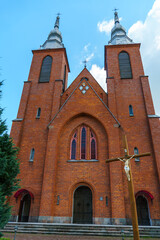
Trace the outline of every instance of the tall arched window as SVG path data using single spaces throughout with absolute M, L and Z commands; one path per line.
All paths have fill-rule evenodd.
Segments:
M 129 116 L 134 116 L 133 112 L 133 108 L 132 105 L 129 105 Z
M 73 134 L 70 141 L 70 160 L 75 160 L 79 161 L 83 160 L 87 161 L 88 160 L 97 160 L 97 140 L 93 131 L 88 126 L 84 125 L 81 125 L 77 127 Z
M 42 64 L 41 69 L 39 80 L 39 82 L 49 82 L 50 78 L 51 69 L 52 63 L 52 57 L 50 56 L 46 56 L 43 60 Z
M 35 150 L 36 149 L 32 148 L 30 153 L 30 157 L 29 161 L 31 161 L 31 163 L 34 159 Z
M 96 159 L 96 139 L 92 131 L 90 133 L 90 145 L 91 159 Z
M 82 127 L 81 132 L 81 159 L 85 159 L 86 157 L 86 128 L 84 127 Z
M 77 132 L 75 133 L 74 134 L 71 141 L 71 157 L 72 161 L 74 159 L 76 159 L 76 152 L 77 138 Z
M 134 150 L 134 154 L 137 154 L 135 155 L 139 154 L 139 151 L 137 147 L 135 147 Z M 139 162 L 140 160 L 138 156 L 137 158 L 136 156 L 135 161 Z
M 119 60 L 120 76 L 121 78 L 126 79 L 132 78 L 132 72 L 131 67 L 129 54 L 127 52 L 123 51 L 119 53 Z

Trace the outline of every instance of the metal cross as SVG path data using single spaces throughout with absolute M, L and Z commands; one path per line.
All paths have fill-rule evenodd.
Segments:
M 116 11 L 120 9 L 114 8 L 113 11 L 116 12 L 118 12 Z
M 86 58 L 83 62 L 84 64 L 84 68 L 86 68 L 87 61 Z
M 116 161 L 120 161 L 124 163 L 124 169 L 126 173 L 128 181 L 128 188 L 130 200 L 131 213 L 132 217 L 132 222 L 133 230 L 134 240 L 138 240 L 140 239 L 139 236 L 138 222 L 137 215 L 136 203 L 135 201 L 134 190 L 133 186 L 131 168 L 130 161 L 131 159 L 141 157 L 148 156 L 152 155 L 150 153 L 146 153 L 130 155 L 129 154 L 127 139 L 125 134 L 123 128 L 119 128 L 122 130 L 123 134 L 123 138 L 124 150 L 125 154 L 123 157 L 119 157 L 110 159 L 107 159 L 106 162 L 108 163 Z

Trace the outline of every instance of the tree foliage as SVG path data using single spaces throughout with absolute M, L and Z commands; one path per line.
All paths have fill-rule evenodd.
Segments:
M 7 127 L 5 122 L 2 118 L 3 109 L 0 106 L 0 228 L 3 228 L 8 221 L 10 217 L 11 211 L 11 207 L 9 204 L 9 198 L 15 190 L 16 191 L 19 187 L 19 179 L 17 179 L 17 175 L 19 172 L 19 162 L 17 159 L 17 149 L 14 145 L 12 141 L 12 140 L 7 133 Z M 2 82 L 0 82 L 0 87 L 2 86 Z M 1 94 L 1 89 L 0 91 L 0 96 Z

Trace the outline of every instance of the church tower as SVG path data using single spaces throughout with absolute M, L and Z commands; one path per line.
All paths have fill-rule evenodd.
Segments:
M 115 24 L 111 32 L 111 39 L 105 49 L 105 67 L 107 74 L 108 107 L 117 118 L 119 121 L 127 137 L 129 150 L 130 154 L 138 154 L 144 152 L 150 152 L 152 156 L 144 158 L 136 158 L 132 163 L 132 171 L 134 184 L 134 188 L 136 195 L 137 210 L 139 222 L 140 225 L 147 225 L 154 224 L 159 221 L 160 213 L 158 209 L 153 218 L 153 201 L 156 208 L 158 205 L 159 199 L 152 200 L 157 193 L 156 185 L 159 185 L 160 175 L 160 152 L 159 148 L 160 138 L 160 126 L 159 117 L 155 113 L 151 94 L 148 80 L 148 76 L 145 76 L 140 53 L 140 43 L 134 43 L 126 34 L 126 32 L 119 22 L 118 14 L 115 10 L 114 19 Z M 124 184 L 125 214 L 128 219 L 129 205 L 128 200 L 127 185 Z M 117 215 L 116 208 L 112 200 L 113 205 L 112 210 L 113 214 Z M 116 188 L 114 185 L 113 187 L 116 192 Z M 122 150 L 122 157 L 123 155 L 123 148 Z M 117 202 L 115 204 L 117 207 Z
M 31 204 L 33 200 L 33 188 L 35 188 L 36 193 L 36 197 L 34 200 L 34 204 L 37 208 L 33 210 L 33 217 L 30 217 L 30 221 L 38 221 L 39 210 L 43 180 L 45 157 L 47 144 L 48 132 L 47 125 L 55 114 L 59 110 L 61 102 L 61 96 L 67 87 L 68 73 L 70 71 L 65 47 L 62 42 L 62 36 L 59 30 L 59 16 L 57 16 L 54 28 L 49 34 L 47 39 L 41 47 L 37 50 L 32 50 L 33 56 L 28 81 L 25 81 L 17 117 L 13 122 L 11 132 L 15 145 L 20 148 L 19 157 L 21 164 L 21 174 L 20 172 L 21 185 L 22 191 L 17 193 L 21 195 L 28 193 L 28 199 L 31 195 Z M 25 221 L 22 216 L 21 210 L 17 221 Z M 21 199 L 16 194 L 16 199 Z M 29 216 L 25 212 L 24 216 Z M 32 210 L 26 209 L 27 212 Z M 21 205 L 24 205 L 21 200 Z M 24 179 L 23 176 L 27 176 Z
M 159 193 L 160 165 L 160 127 L 159 118 L 155 114 L 148 79 L 144 74 L 140 51 L 140 44 L 132 41 L 127 35 L 125 30 L 121 25 L 116 10 L 114 16 L 115 23 L 111 33 L 111 39 L 105 49 L 105 67 L 107 74 L 107 94 L 101 87 L 91 74 L 85 67 L 68 88 L 67 82 L 69 67 L 66 51 L 62 42 L 62 36 L 59 30 L 59 16 L 57 16 L 54 28 L 40 49 L 32 51 L 33 55 L 28 81 L 24 82 L 24 86 L 17 117 L 13 122 L 11 133 L 15 144 L 19 149 L 21 189 L 17 191 L 11 199 L 11 203 L 14 207 L 12 213 L 12 221 L 26 222 L 30 221 L 35 222 L 98 224 L 131 224 L 130 206 L 128 192 L 127 179 L 122 162 L 111 163 L 107 164 L 106 159 L 124 156 L 122 132 L 127 136 L 130 155 L 147 152 L 151 152 L 151 157 L 136 158 L 131 163 L 139 225 L 160 225 L 160 197 Z

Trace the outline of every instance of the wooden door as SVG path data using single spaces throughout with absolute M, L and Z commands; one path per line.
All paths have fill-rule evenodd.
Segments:
M 91 190 L 87 187 L 86 186 L 82 186 L 78 188 L 77 188 L 74 194 L 74 202 L 73 219 L 73 223 L 89 224 L 92 223 L 92 194 Z
M 136 200 L 137 207 L 138 223 L 140 225 L 150 225 L 149 211 L 148 207 L 148 203 L 146 198 L 142 196 L 138 196 Z
M 30 209 L 31 202 L 31 198 L 29 194 L 26 194 L 22 199 L 20 203 L 20 207 L 19 212 L 18 222 L 28 222 Z

